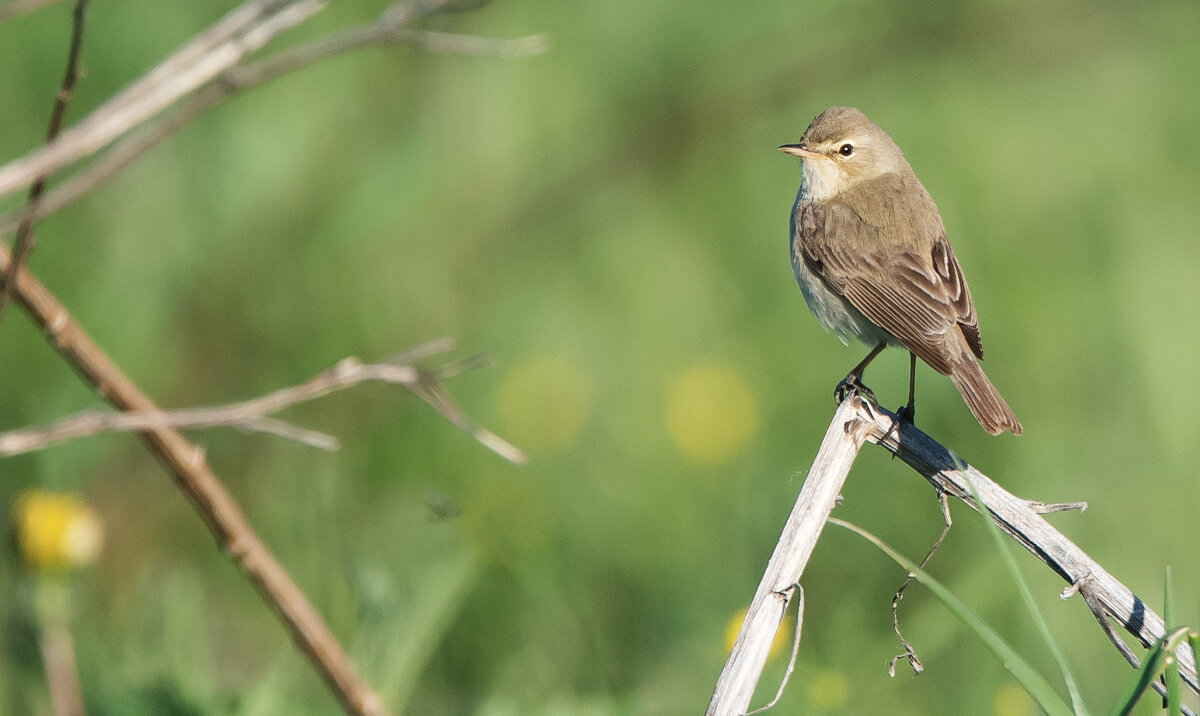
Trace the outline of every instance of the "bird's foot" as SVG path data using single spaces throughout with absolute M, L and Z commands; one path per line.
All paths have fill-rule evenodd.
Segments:
M 896 418 L 880 440 L 880 443 L 885 442 L 891 435 L 897 431 L 902 423 L 906 423 L 915 426 L 914 420 L 915 416 L 915 406 L 911 403 L 898 407 L 896 414 Z M 895 458 L 894 452 L 891 458 Z
M 836 386 L 834 394 L 835 401 L 840 404 L 851 394 L 856 394 L 872 403 L 877 404 L 877 400 L 873 392 L 861 382 L 861 377 L 852 373 L 848 375 Z

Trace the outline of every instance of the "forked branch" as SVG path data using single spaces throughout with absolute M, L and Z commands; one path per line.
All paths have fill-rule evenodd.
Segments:
M 448 395 L 443 381 L 483 363 L 481 356 L 446 363 L 437 368 L 427 369 L 414 364 L 421 358 L 453 350 L 452 340 L 442 339 L 424 344 L 384 362 L 366 364 L 353 357 L 343 359 L 334 366 L 302 383 L 242 402 L 222 406 L 153 412 L 116 412 L 84 411 L 47 425 L 15 430 L 0 434 L 0 458 L 35 451 L 56 444 L 86 436 L 118 431 L 142 431 L 166 427 L 181 429 L 228 426 L 250 431 L 270 433 L 317 448 L 335 451 L 339 446 L 338 440 L 331 435 L 295 426 L 270 416 L 288 407 L 369 381 L 399 384 L 426 402 L 455 425 L 510 462 L 523 465 L 526 456 L 518 448 L 468 418 Z
M 545 52 L 549 43 L 543 34 L 510 39 L 498 39 L 416 29 L 410 25 L 447 5 L 448 0 L 418 0 L 391 3 L 376 21 L 335 32 L 259 57 L 255 54 L 268 40 L 311 16 L 325 5 L 317 0 L 257 0 L 244 4 L 163 61 L 159 65 L 61 135 L 56 141 L 0 167 L 0 197 L 111 146 L 108 152 L 44 197 L 39 206 L 29 207 L 0 218 L 0 235 L 13 229 L 23 217 L 45 217 L 103 184 L 167 137 L 226 100 L 249 89 L 339 55 L 364 48 L 400 44 L 419 47 L 429 52 L 504 57 L 520 57 Z
M 412 355 L 369 366 L 350 358 L 304 384 L 236 405 L 172 414 L 160 409 L 100 348 L 45 286 L 0 242 L 0 315 L 6 298 L 11 296 L 45 333 L 49 344 L 120 414 L 83 414 L 40 431 L 6 436 L 10 448 L 24 450 L 98 430 L 137 430 L 205 521 L 219 544 L 247 575 L 347 711 L 356 714 L 385 714 L 380 698 L 363 679 L 317 611 L 250 526 L 239 507 L 206 462 L 204 451 L 186 440 L 178 430 L 183 425 L 235 424 L 329 447 L 333 438 L 292 426 L 268 415 L 283 407 L 370 379 L 400 383 L 486 446 L 512 461 L 523 461 L 521 453 L 462 414 L 445 389 L 441 381 L 474 364 L 469 361 L 450 362 L 433 371 L 404 364 Z M 46 145 L 0 167 L 0 197 L 37 183 L 26 206 L 0 219 L 0 235 L 18 228 L 17 255 L 26 257 L 32 248 L 34 222 L 91 190 L 126 167 L 149 148 L 208 109 L 240 91 L 347 50 L 368 44 L 407 43 L 433 51 L 510 56 L 540 52 L 545 46 L 544 37 L 507 41 L 411 30 L 406 25 L 447 5 L 449 0 L 413 0 L 391 4 L 377 24 L 366 26 L 377 34 L 337 34 L 248 63 L 267 42 L 316 13 L 328 0 L 247 0 L 61 135 L 57 131 L 77 73 L 85 0 L 76 0 L 77 20 L 67 73 Z M 43 182 L 50 175 L 111 146 L 111 152 L 55 191 L 42 197 Z M 48 4 L 40 0 L 19 0 L 0 8 L 0 21 Z
M 160 425 L 140 432 L 142 439 L 173 476 L 179 489 L 193 504 L 224 551 L 229 554 L 288 628 L 291 636 L 348 712 L 363 716 L 385 715 L 386 709 L 376 692 L 358 675 L 356 667 L 315 608 L 251 526 L 235 500 L 209 466 L 203 449 L 191 443 L 175 428 Z M 47 341 L 69 365 L 117 410 L 150 414 L 162 412 L 90 337 L 55 296 L 25 268 L 19 268 L 14 286 L 13 300 L 46 332 Z M 12 255 L 0 243 L 0 272 L 9 271 Z
M 1067 599 L 1078 591 L 1109 636 L 1127 659 L 1136 666 L 1137 658 L 1110 626 L 1114 620 L 1147 649 L 1167 633 L 1163 620 L 1101 566 L 1043 518 L 1041 514 L 1068 507 L 1029 501 L 1016 497 L 910 424 L 897 425 L 897 416 L 852 394 L 839 406 L 756 593 L 706 712 L 710 716 L 732 716 L 746 712 L 766 659 L 766 653 L 782 618 L 783 586 L 800 583 L 803 567 L 832 509 L 837 495 L 863 440 L 880 444 L 931 482 L 939 493 L 955 497 L 979 512 L 971 487 L 981 496 L 983 508 L 1001 529 L 1070 584 L 1062 596 Z M 1183 680 L 1193 692 L 1199 693 L 1195 656 L 1185 642 L 1175 651 Z M 825 496 L 813 503 L 812 495 Z

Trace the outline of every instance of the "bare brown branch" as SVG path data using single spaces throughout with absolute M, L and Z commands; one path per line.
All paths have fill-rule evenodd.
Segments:
M 88 0 L 77 0 L 73 13 L 72 32 L 64 77 L 55 99 L 47 134 L 47 143 L 53 142 L 60 132 L 69 102 L 73 95 L 76 83 L 80 76 L 79 61 L 84 34 L 86 11 Z M 0 320 L 2 320 L 12 293 L 12 280 L 32 252 L 34 240 L 33 227 L 48 176 L 44 174 L 37 177 L 30 190 L 26 206 L 20 221 L 12 252 L 13 260 L 10 269 L 4 274 L 0 294 Z
M 0 219 L 0 234 L 16 228 L 24 238 L 15 242 L 22 254 L 28 254 L 34 222 L 99 185 L 202 112 L 242 90 L 354 47 L 403 42 L 436 51 L 517 56 L 542 50 L 541 38 L 506 41 L 400 29 L 406 24 L 448 5 L 446 0 L 415 0 L 390 6 L 380 21 L 371 25 L 374 37 L 343 33 L 251 63 L 248 59 L 271 39 L 322 9 L 326 0 L 248 0 L 59 136 L 56 128 L 48 144 L 0 167 L 0 196 L 15 192 L 83 159 L 109 148 L 102 158 L 44 196 L 40 186 L 29 206 Z M 135 429 L 171 474 L 222 547 L 244 571 L 347 711 L 356 714 L 385 714 L 380 698 L 362 679 L 327 625 L 247 522 L 245 516 L 207 464 L 203 450 L 187 441 L 172 422 L 175 418 L 158 408 L 111 360 L 41 283 L 0 244 L 0 276 L 11 275 L 7 291 L 41 328 L 60 355 L 121 414 L 76 415 L 74 425 L 52 426 L 60 438 L 89 424 L 107 429 L 126 420 L 121 429 Z M 395 361 L 367 366 L 350 359 L 305 384 L 220 410 L 240 427 L 268 432 L 327 448 L 334 438 L 271 418 L 269 412 L 366 380 L 398 381 L 476 439 L 513 462 L 525 459 L 521 452 L 469 419 L 452 400 L 441 382 L 477 364 L 473 359 L 450 362 L 433 371 Z M 39 0 L 23 0 L 0 8 L 0 20 L 35 8 Z M 201 411 L 181 418 L 201 423 L 222 419 L 218 413 Z M 407 357 L 412 362 L 433 349 L 424 345 Z
M 22 454 L 81 437 L 116 431 L 145 431 L 157 428 L 185 429 L 230 426 L 250 431 L 266 432 L 322 449 L 336 450 L 339 442 L 330 435 L 297 427 L 268 417 L 289 407 L 370 381 L 399 384 L 428 403 L 455 425 L 504 458 L 517 464 L 524 464 L 526 457 L 518 448 L 471 421 L 455 404 L 444 387 L 443 381 L 482 363 L 476 358 L 450 362 L 431 371 L 406 362 L 416 356 L 428 356 L 454 349 L 450 339 L 439 339 L 422 345 L 387 362 L 366 364 L 352 357 L 341 360 L 333 367 L 300 384 L 242 402 L 222 406 L 155 412 L 111 412 L 85 411 L 44 426 L 16 430 L 0 434 L 0 458 Z
M 244 4 L 190 42 L 48 145 L 0 168 L 0 197 L 13 192 L 35 180 L 96 152 L 189 93 L 236 64 L 280 33 L 302 22 L 324 6 L 323 0 L 255 0 Z
M 183 101 L 165 116 L 144 123 L 118 142 L 91 164 L 81 170 L 43 198 L 33 215 L 36 219 L 51 214 L 90 192 L 131 165 L 155 146 L 192 122 L 196 117 L 247 90 L 340 54 L 369 47 L 393 44 L 411 44 L 432 51 L 504 57 L 518 57 L 545 51 L 549 43 L 543 34 L 511 39 L 496 39 L 408 29 L 403 26 L 436 9 L 437 3 L 420 5 L 421 12 L 396 10 L 413 8 L 411 4 L 395 5 L 377 21 L 353 29 L 332 34 L 293 48 L 285 49 L 257 62 L 242 62 L 230 68 Z M 17 211 L 0 217 L 0 235 L 16 227 L 27 212 Z
M 220 546 L 231 556 L 287 627 L 298 647 L 302 650 L 348 712 L 355 714 L 374 715 L 387 713 L 379 697 L 357 673 L 356 668 L 318 612 L 252 528 L 235 501 L 206 462 L 204 451 L 186 440 L 175 428 L 154 426 L 141 433 L 143 440 L 176 480 L 176 484 L 201 515 Z M 61 302 L 26 269 L 19 270 L 14 286 L 14 299 L 46 333 L 48 342 L 96 391 L 118 410 L 152 414 L 163 412 L 120 369 L 71 316 Z M 8 249 L 0 244 L 0 272 L 6 272 L 12 263 Z

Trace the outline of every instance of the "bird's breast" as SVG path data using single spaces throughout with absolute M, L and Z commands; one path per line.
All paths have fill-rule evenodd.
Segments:
M 795 275 L 807 305 L 823 327 L 832 332 L 845 344 L 852 338 L 871 346 L 877 345 L 882 342 L 898 346 L 898 340 L 868 319 L 834 288 L 819 275 L 804 257 L 803 246 L 804 236 L 802 232 L 800 218 L 807 198 L 801 193 L 798 197 L 792 213 L 790 252 Z

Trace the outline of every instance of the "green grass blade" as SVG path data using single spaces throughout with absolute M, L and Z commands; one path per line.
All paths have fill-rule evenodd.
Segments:
M 1200 658 L 1196 658 L 1200 655 L 1200 633 L 1193 629 L 1189 629 L 1186 639 L 1192 651 L 1194 663 L 1200 663 Z
M 1166 661 L 1165 678 L 1169 716 L 1182 716 L 1182 701 L 1181 678 L 1177 659 L 1172 651 L 1166 653 Z M 1165 568 L 1164 585 L 1164 621 L 1168 628 L 1174 623 L 1172 589 L 1172 578 L 1170 566 Z
M 1045 713 L 1051 716 L 1072 716 L 1072 710 L 1050 684 L 1023 659 L 993 630 L 942 584 L 911 561 L 872 534 L 856 526 L 832 517 L 829 522 L 854 532 L 873 544 L 909 572 L 949 609 L 966 627 L 975 633 L 992 652 Z
M 1024 579 L 1009 546 L 999 528 L 994 522 L 973 482 L 968 480 L 976 503 L 980 508 L 979 513 L 983 519 L 1017 587 L 1026 608 L 1059 668 L 1070 695 L 1074 712 L 1078 716 L 1087 716 L 1088 712 L 1077 684 L 1068 666 L 1066 659 L 1050 631 L 1045 619 L 1038 608 L 1028 584 Z
M 1186 628 L 1181 628 L 1167 634 L 1164 638 L 1155 643 L 1147 655 L 1137 673 L 1133 683 L 1125 698 L 1113 712 L 1114 716 L 1127 716 L 1151 687 L 1154 682 L 1162 673 L 1165 668 L 1168 654 L 1172 654 L 1181 642 L 1189 636 L 1190 630 Z
M 1128 716 L 1161 672 L 1165 658 L 1165 653 L 1161 640 L 1152 649 L 1143 661 L 1142 665 L 1137 674 L 1133 685 L 1125 698 L 1114 712 L 1114 716 Z

